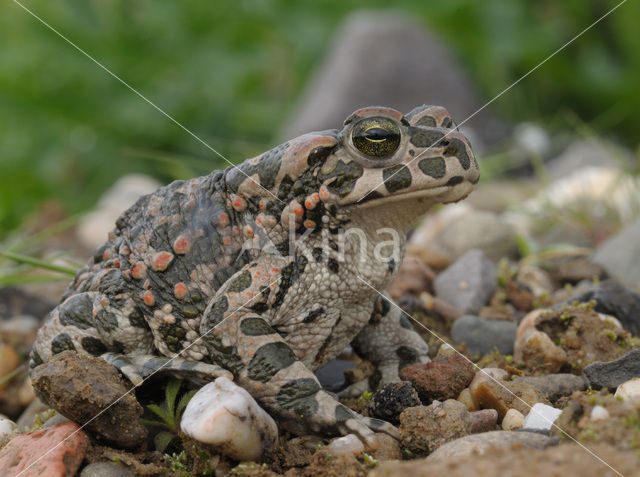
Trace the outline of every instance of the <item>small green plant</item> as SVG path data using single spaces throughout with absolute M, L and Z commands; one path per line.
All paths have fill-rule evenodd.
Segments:
M 166 428 L 156 435 L 154 439 L 154 445 L 159 452 L 164 452 L 174 439 L 178 437 L 180 430 L 180 421 L 184 410 L 188 403 L 195 393 L 195 391 L 190 391 L 183 394 L 176 406 L 176 399 L 182 383 L 182 381 L 176 378 L 171 378 L 169 381 L 165 390 L 165 399 L 163 403 L 159 405 L 155 404 L 148 405 L 147 408 L 160 418 L 162 421 L 142 419 L 141 422 L 147 426 L 156 426 Z
M 363 459 L 367 467 L 373 468 L 379 466 L 379 461 L 370 455 L 366 453 L 363 453 Z
M 359 398 L 359 399 L 364 401 L 368 403 L 371 401 L 372 395 L 373 393 L 369 391 L 363 391 Z
M 184 471 L 188 470 L 186 464 L 186 457 L 187 459 L 186 453 L 183 451 L 177 454 L 173 452 L 171 455 L 167 454 L 163 455 L 163 460 L 170 465 L 170 470 L 173 472 L 177 472 Z M 180 474 L 183 475 L 190 475 L 188 474 Z

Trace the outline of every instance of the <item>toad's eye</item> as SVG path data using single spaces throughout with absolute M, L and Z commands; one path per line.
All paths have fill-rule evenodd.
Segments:
M 398 149 L 401 139 L 401 133 L 399 128 L 396 123 L 386 118 L 380 117 L 372 117 L 361 120 L 352 127 L 351 137 L 353 144 L 362 154 L 372 157 L 387 157 L 391 155 Z

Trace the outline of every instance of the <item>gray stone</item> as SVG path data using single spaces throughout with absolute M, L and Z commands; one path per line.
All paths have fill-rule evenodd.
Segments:
M 612 143 L 607 143 L 599 139 L 590 138 L 577 140 L 570 144 L 561 154 L 545 163 L 545 168 L 549 176 L 555 180 L 572 175 L 576 171 L 583 169 L 590 166 L 620 168 L 621 162 L 625 165 L 633 164 L 633 155 L 627 150 L 623 149 Z
M 488 354 L 496 349 L 502 354 L 513 354 L 514 344 L 518 326 L 517 322 L 502 320 L 489 320 L 470 315 L 465 315 L 458 318 L 454 323 L 451 332 L 453 341 L 457 344 L 466 343 L 467 348 L 471 353 L 482 355 Z
M 613 316 L 619 320 L 627 332 L 640 336 L 640 295 L 622 285 L 612 278 L 591 286 L 587 291 L 580 292 L 556 306 L 561 306 L 565 303 L 571 303 L 575 301 L 582 302 L 589 302 L 593 300 L 596 301 L 595 310 L 601 313 Z
M 601 266 L 607 271 L 609 275 L 633 290 L 638 290 L 640 287 L 640 218 L 639 218 L 599 246 L 593 256 L 593 261 Z
M 588 381 L 590 386 L 596 389 L 607 388 L 613 391 L 621 384 L 633 378 L 640 377 L 640 348 L 636 348 L 623 356 L 615 360 L 607 362 L 595 362 L 588 365 L 583 369 L 583 373 Z
M 494 212 L 470 209 L 467 213 L 463 214 L 443 229 L 437 240 L 439 246 L 444 250 L 455 260 L 471 249 L 480 249 L 490 259 L 495 263 L 504 257 L 517 258 L 518 254 L 518 246 L 516 242 L 514 229 Z
M 95 462 L 85 467 L 80 474 L 80 477 L 133 477 L 136 475 L 123 465 L 116 462 Z
M 334 38 L 334 42 L 323 61 L 311 76 L 297 108 L 282 131 L 282 137 L 287 139 L 311 131 L 338 127 L 350 113 L 359 108 L 372 105 L 392 106 L 405 114 L 421 103 L 443 105 L 449 110 L 457 122 L 461 122 L 480 108 L 484 103 L 474 92 L 474 87 L 445 45 L 427 31 L 426 27 L 403 15 L 367 11 L 354 13 L 346 19 Z M 469 135 L 477 150 L 482 142 L 489 146 L 506 135 L 506 127 L 486 109 L 469 120 L 461 130 Z
M 435 462 L 453 456 L 460 457 L 472 455 L 481 455 L 492 449 L 497 448 L 507 450 L 516 445 L 531 448 L 542 449 L 556 442 L 552 438 L 538 433 L 528 432 L 506 431 L 491 431 L 489 432 L 469 435 L 447 443 L 443 445 L 432 453 L 427 459 L 428 462 Z
M 482 251 L 474 249 L 467 252 L 438 276 L 434 282 L 434 287 L 436 295 L 454 306 L 462 313 L 475 314 L 488 302 L 497 286 L 495 266 Z
M 574 391 L 582 391 L 586 389 L 587 383 L 583 377 L 570 374 L 558 373 L 560 374 L 552 374 L 544 376 L 537 376 L 515 377 L 513 381 L 523 382 L 534 387 L 544 395 L 550 402 L 554 402 L 563 397 L 571 395 Z

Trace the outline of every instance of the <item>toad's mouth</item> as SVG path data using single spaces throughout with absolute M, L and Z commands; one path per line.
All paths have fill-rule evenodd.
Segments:
M 424 207 L 428 207 L 440 203 L 445 203 L 457 202 L 466 198 L 475 189 L 475 183 L 467 180 L 455 185 L 444 185 L 436 187 L 409 192 L 380 197 L 350 204 L 346 208 L 350 209 L 354 208 L 363 209 L 384 206 L 397 203 L 404 203 L 411 201 Z

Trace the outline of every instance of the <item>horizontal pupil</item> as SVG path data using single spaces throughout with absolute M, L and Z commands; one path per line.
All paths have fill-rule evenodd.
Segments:
M 385 130 L 381 128 L 372 128 L 365 131 L 364 135 L 367 139 L 375 141 L 380 141 L 389 139 L 389 133 Z

